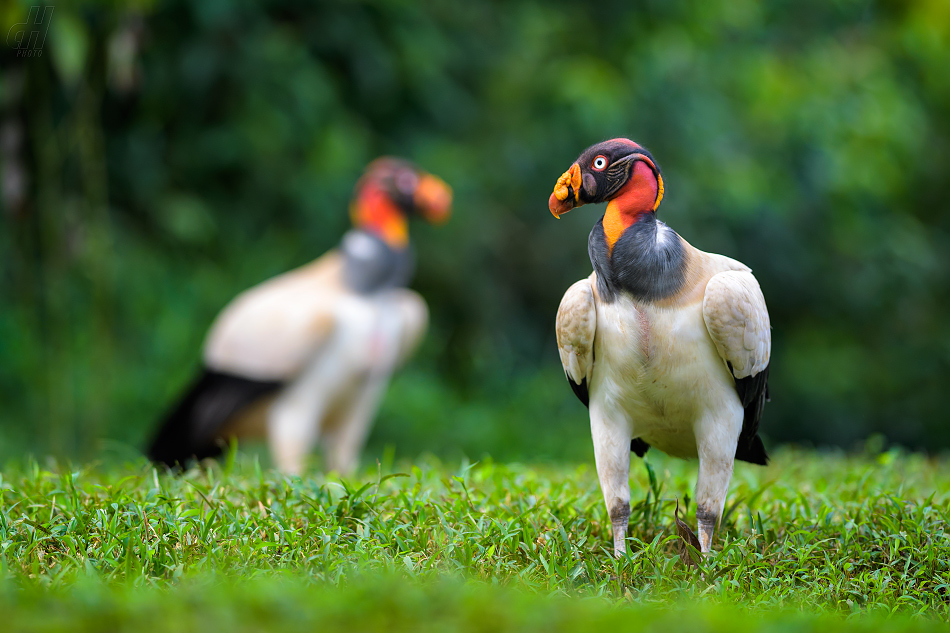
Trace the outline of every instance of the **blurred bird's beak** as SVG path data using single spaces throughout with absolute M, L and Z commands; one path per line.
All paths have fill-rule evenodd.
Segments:
M 426 220 L 433 224 L 443 224 L 450 218 L 453 193 L 451 187 L 441 179 L 431 174 L 424 174 L 420 178 L 414 194 L 414 204 Z
M 560 176 L 552 193 L 549 199 L 549 209 L 556 219 L 572 209 L 582 204 L 578 199 L 581 183 L 581 173 L 579 165 L 575 162 L 570 169 Z

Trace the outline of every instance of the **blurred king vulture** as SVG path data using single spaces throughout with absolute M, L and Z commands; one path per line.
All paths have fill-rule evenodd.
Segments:
M 762 292 L 750 269 L 736 260 L 696 249 L 655 216 L 665 191 L 660 170 L 649 152 L 629 139 L 614 139 L 589 147 L 558 180 L 548 205 L 555 218 L 582 204 L 607 202 L 606 211 L 590 233 L 588 247 L 594 273 L 570 287 L 561 301 L 556 320 L 557 343 L 567 380 L 580 400 L 588 407 L 598 476 L 612 526 L 615 556 L 623 555 L 630 511 L 629 467 L 631 450 L 642 457 L 651 445 L 677 458 L 699 458 L 695 496 L 701 551 L 708 552 L 722 513 L 735 459 L 765 465 L 769 459 L 757 432 L 767 392 L 771 343 L 769 317 Z
M 338 247 L 313 262 L 269 280 L 238 295 L 217 317 L 204 343 L 204 369 L 165 418 L 147 451 L 151 460 L 172 466 L 221 454 L 223 444 L 232 437 L 266 436 L 278 468 L 289 473 L 300 473 L 307 455 L 319 440 L 325 452 L 326 468 L 348 474 L 356 467 L 361 450 L 391 375 L 413 352 L 426 332 L 428 313 L 423 297 L 406 288 L 414 270 L 408 232 L 408 219 L 417 215 L 433 223 L 445 222 L 450 213 L 452 190 L 440 179 L 396 158 L 381 158 L 370 164 L 357 186 L 350 211 L 355 228 L 346 233 Z

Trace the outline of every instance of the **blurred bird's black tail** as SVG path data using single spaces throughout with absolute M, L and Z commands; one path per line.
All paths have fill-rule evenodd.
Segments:
M 283 383 L 276 381 L 259 381 L 205 369 L 189 387 L 177 405 L 167 414 L 149 447 L 147 455 L 152 461 L 172 467 L 183 466 L 190 459 L 201 459 L 220 456 L 222 449 L 218 441 L 219 433 L 230 418 L 256 400 L 279 389 Z

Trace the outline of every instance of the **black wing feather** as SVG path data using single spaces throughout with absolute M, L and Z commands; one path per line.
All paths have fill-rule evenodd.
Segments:
M 568 382 L 573 392 L 585 407 L 589 408 L 589 392 L 586 377 L 582 379 L 581 384 L 575 383 L 570 377 L 565 374 Z
M 222 447 L 217 441 L 218 433 L 231 417 L 258 399 L 281 388 L 284 384 L 279 381 L 258 381 L 230 374 L 205 369 L 193 382 L 176 406 L 166 415 L 149 447 L 147 454 L 152 461 L 172 467 L 185 465 L 188 460 L 218 457 L 222 452 Z
M 768 387 L 769 365 L 756 375 L 743 378 L 735 378 L 736 389 L 744 410 L 743 426 L 740 434 L 735 457 L 740 460 L 765 466 L 768 462 L 769 458 L 761 439 L 758 435 L 758 430 L 764 407 L 764 403 L 769 400 Z M 732 371 L 731 362 L 728 368 Z

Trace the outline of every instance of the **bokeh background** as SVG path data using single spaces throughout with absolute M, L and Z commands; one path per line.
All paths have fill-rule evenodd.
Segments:
M 735 257 L 753 267 L 769 303 L 773 326 L 772 397 L 762 426 L 768 442 L 850 446 L 875 433 L 912 448 L 940 451 L 950 445 L 946 398 L 950 382 L 950 213 L 950 4 L 945 0 L 660 0 L 599 2 L 350 0 L 333 3 L 192 1 L 57 3 L 41 56 L 23 59 L 8 43 L 0 47 L 0 458 L 50 454 L 80 459 L 135 455 L 157 418 L 198 367 L 203 334 L 217 312 L 236 292 L 324 253 L 346 230 L 348 195 L 365 162 L 385 153 L 406 156 L 448 180 L 456 190 L 455 218 L 446 227 L 413 226 L 419 263 L 415 286 L 430 302 L 432 327 L 422 352 L 393 384 L 370 440 L 369 458 L 390 446 L 402 457 L 424 453 L 529 460 L 590 458 L 586 412 L 563 381 L 552 324 L 563 290 L 590 271 L 586 235 L 602 210 L 585 207 L 555 223 L 545 206 L 554 182 L 585 146 L 609 137 L 630 136 L 653 151 L 664 171 L 667 194 L 658 215 L 697 247 Z M 0 4 L 3 34 L 27 16 L 34 0 Z

